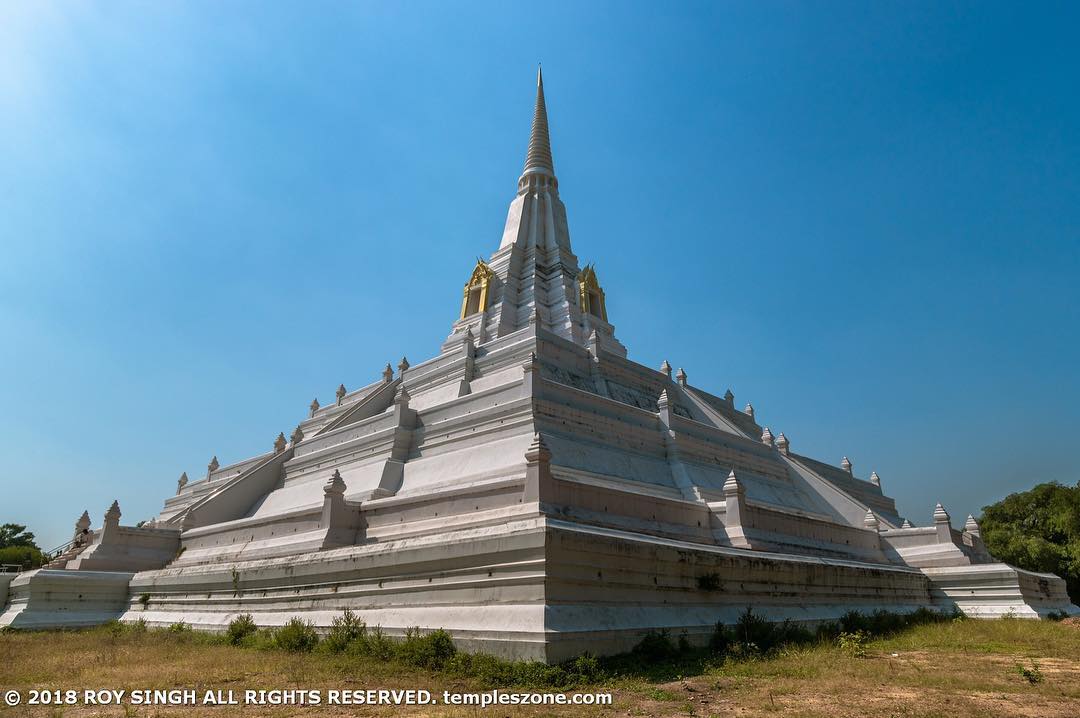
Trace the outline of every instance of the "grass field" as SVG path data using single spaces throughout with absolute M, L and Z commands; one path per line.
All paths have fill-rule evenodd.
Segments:
M 1080 717 L 1080 626 L 1071 621 L 960 620 L 917 626 L 853 649 L 831 640 L 782 649 L 768 657 L 720 657 L 703 650 L 690 650 L 670 659 L 651 661 L 639 656 L 601 663 L 601 677 L 561 688 L 505 687 L 501 689 L 614 693 L 613 706 L 467 707 L 200 706 L 196 707 L 125 706 L 0 707 L 0 714 L 18 716 L 261 716 L 429 715 L 450 716 L 765 716 L 995 716 Z M 117 630 L 105 627 L 82 631 L 0 633 L 0 691 L 42 689 L 117 689 L 194 688 L 198 690 L 320 689 L 425 688 L 440 696 L 442 691 L 483 691 L 493 687 L 486 677 L 410 667 L 398 660 L 320 650 L 304 653 L 224 645 L 218 640 L 187 632 Z

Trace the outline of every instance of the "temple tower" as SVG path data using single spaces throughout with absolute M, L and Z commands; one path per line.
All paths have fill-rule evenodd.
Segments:
M 624 357 L 627 349 L 614 338 L 614 327 L 607 321 L 606 300 L 593 266 L 580 267 L 572 250 L 565 206 L 560 199 L 552 154 L 542 74 L 538 69 L 535 106 L 524 168 L 517 184 L 517 194 L 510 204 L 500 246 L 487 262 L 479 261 L 465 285 L 460 316 L 444 346 L 444 350 L 456 349 L 467 329 L 482 343 L 526 328 L 534 321 L 538 329 L 547 330 L 582 346 L 589 346 L 594 331 L 597 346 Z

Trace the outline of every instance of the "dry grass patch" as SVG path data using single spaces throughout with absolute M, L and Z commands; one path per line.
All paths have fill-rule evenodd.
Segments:
M 1080 633 L 1075 627 L 1051 622 L 968 620 L 921 626 L 866 644 L 866 657 L 855 657 L 832 642 L 785 648 L 772 657 L 732 660 L 695 650 L 662 662 L 608 662 L 599 681 L 574 690 L 614 692 L 614 707 L 458 708 L 448 706 L 356 708 L 320 707 L 130 707 L 0 708 L 0 713 L 22 716 L 391 716 L 599 716 L 783 716 L 846 718 L 871 715 L 919 718 L 947 715 L 951 718 L 1018 716 L 1074 718 L 1080 714 Z M 433 692 L 489 690 L 483 679 L 417 669 L 371 657 L 319 652 L 299 654 L 213 644 L 196 634 L 158 632 L 118 635 L 105 629 L 0 634 L 0 688 L 99 688 L 276 689 L 423 688 Z M 1032 684 L 1016 668 L 1037 665 L 1041 680 Z

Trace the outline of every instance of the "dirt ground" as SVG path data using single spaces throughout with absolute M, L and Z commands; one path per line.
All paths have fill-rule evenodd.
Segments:
M 0 633 L 0 694 L 16 690 L 23 702 L 13 707 L 0 705 L 0 715 L 66 717 L 113 716 L 410 716 L 657 716 L 818 716 L 831 718 L 948 716 L 952 718 L 1014 716 L 1077 718 L 1080 714 L 1080 622 L 967 621 L 957 624 L 927 626 L 869 644 L 866 656 L 855 657 L 830 644 L 788 649 L 766 659 L 705 661 L 688 667 L 686 675 L 678 676 L 679 666 L 643 666 L 632 674 L 608 675 L 594 685 L 566 689 L 565 693 L 612 693 L 612 706 L 447 706 L 330 706 L 214 705 L 184 706 L 88 705 L 26 706 L 30 690 L 167 689 L 232 690 L 238 698 L 246 689 L 317 689 L 325 700 L 329 690 L 427 689 L 440 699 L 443 691 L 482 693 L 493 689 L 480 679 L 428 672 L 371 659 L 319 653 L 299 654 L 199 644 L 153 633 L 142 636 L 111 636 L 106 632 Z M 499 688 L 502 693 L 564 692 L 545 688 Z

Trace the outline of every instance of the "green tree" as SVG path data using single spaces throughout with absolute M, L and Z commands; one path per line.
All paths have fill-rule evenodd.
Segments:
M 1074 603 L 1080 604 L 1080 483 L 1072 487 L 1052 482 L 1038 485 L 1027 491 L 1013 494 L 990 506 L 984 507 L 980 525 L 982 537 L 990 552 L 998 559 L 1027 570 L 1054 573 L 1065 579 L 1069 596 Z
M 17 565 L 23 568 L 34 568 L 42 565 L 44 557 L 41 551 L 34 541 L 34 534 L 25 530 L 27 526 L 11 523 L 0 525 L 0 564 Z
M 38 548 L 34 540 L 34 534 L 26 531 L 26 526 L 12 523 L 7 523 L 0 526 L 0 549 L 11 547 L 23 547 Z

